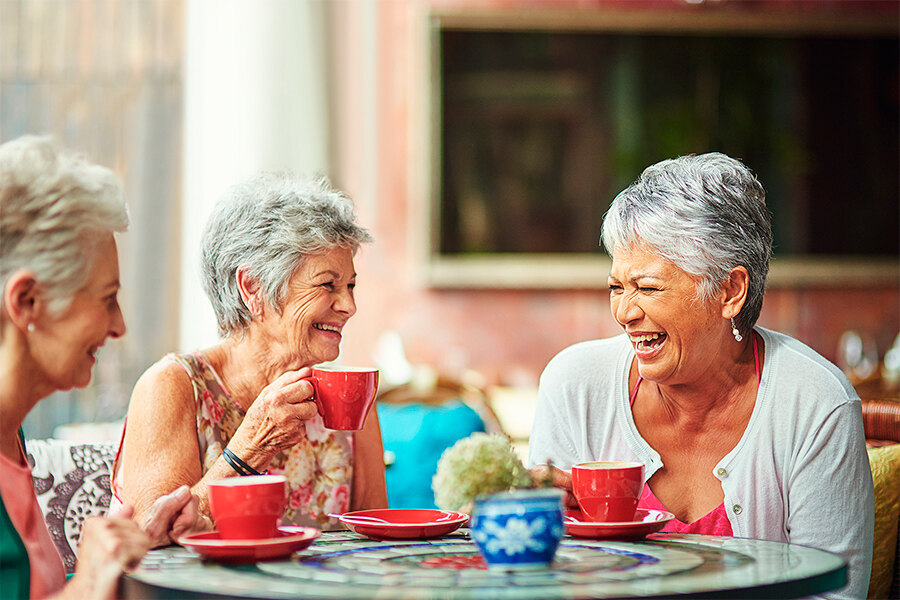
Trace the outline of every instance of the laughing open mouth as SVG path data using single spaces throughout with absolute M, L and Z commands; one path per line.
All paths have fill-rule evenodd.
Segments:
M 628 336 L 637 349 L 642 350 L 650 350 L 654 349 L 663 343 L 667 336 L 663 333 L 652 333 L 654 334 L 649 334 L 637 336 Z

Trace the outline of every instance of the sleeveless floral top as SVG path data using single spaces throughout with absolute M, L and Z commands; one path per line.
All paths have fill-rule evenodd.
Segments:
M 305 422 L 306 439 L 294 446 L 277 454 L 270 463 L 266 473 L 283 475 L 287 477 L 288 499 L 282 521 L 286 525 L 311 526 L 323 529 L 342 529 L 340 522 L 327 516 L 349 511 L 352 476 L 352 432 L 326 430 L 319 414 Z M 188 354 L 168 354 L 162 359 L 172 361 L 184 368 L 190 377 L 195 393 L 197 433 L 203 474 L 207 471 L 219 458 L 245 416 L 244 410 L 232 400 L 214 369 L 200 352 Z

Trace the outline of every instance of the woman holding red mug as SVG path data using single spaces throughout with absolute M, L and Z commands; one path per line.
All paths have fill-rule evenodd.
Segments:
M 185 354 L 169 354 L 145 372 L 133 391 L 120 453 L 115 464 L 113 486 L 118 498 L 134 504 L 138 516 L 158 497 L 187 484 L 200 499 L 200 512 L 209 516 L 208 483 L 218 479 L 256 473 L 280 474 L 287 478 L 288 495 L 283 524 L 337 529 L 341 525 L 328 514 L 387 506 L 382 445 L 376 411 L 371 410 L 360 431 L 327 430 L 316 406 L 311 366 L 338 358 L 343 328 L 356 311 L 354 254 L 362 244 L 372 240 L 368 231 L 356 224 L 353 203 L 322 179 L 299 178 L 287 173 L 263 173 L 236 187 L 214 209 L 202 236 L 202 283 L 215 312 L 222 341 L 210 348 Z
M 772 232 L 763 187 L 745 165 L 723 154 L 713 153 L 663 161 L 646 169 L 637 181 L 617 196 L 604 219 L 601 241 L 612 257 L 609 284 L 611 313 L 626 335 L 576 344 L 556 355 L 543 372 L 528 455 L 532 466 L 552 462 L 554 481 L 571 490 L 568 468 L 588 461 L 626 461 L 644 464 L 647 480 L 638 508 L 667 510 L 675 516 L 664 531 L 730 535 L 809 545 L 842 555 L 848 562 L 848 585 L 833 597 L 865 597 L 871 568 L 874 507 L 872 479 L 864 439 L 860 400 L 842 372 L 799 340 L 755 325 L 762 307 L 772 245 Z

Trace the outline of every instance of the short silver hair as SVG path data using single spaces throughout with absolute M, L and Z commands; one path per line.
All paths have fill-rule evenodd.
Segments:
M 232 188 L 229 194 L 216 205 L 206 225 L 201 242 L 201 275 L 203 287 L 210 300 L 215 313 L 220 334 L 224 336 L 247 328 L 252 320 L 251 313 L 241 297 L 237 282 L 237 271 L 241 266 L 259 284 L 270 306 L 281 312 L 290 280 L 306 257 L 337 248 L 349 248 L 354 254 L 362 244 L 374 240 L 368 231 L 355 223 L 356 217 L 353 203 L 341 192 L 332 188 L 326 178 L 299 177 L 287 172 L 264 172 Z
M 18 269 L 27 269 L 33 272 L 49 300 L 49 310 L 58 315 L 70 305 L 74 293 L 84 285 L 102 240 L 110 233 L 126 231 L 129 219 L 121 183 L 117 176 L 107 168 L 89 163 L 80 155 L 62 151 L 51 137 L 27 135 L 0 145 L 0 276 L 5 286 L 10 275 Z
M 645 244 L 684 271 L 700 278 L 699 300 L 709 300 L 719 291 L 733 267 L 744 266 L 749 274 L 749 288 L 746 301 L 735 321 L 739 330 L 746 333 L 755 325 L 761 311 L 772 249 L 771 217 L 765 203 L 765 190 L 754 174 L 740 161 L 720 153 L 698 154 L 662 161 L 645 169 L 636 182 L 617 195 L 604 218 L 601 237 L 602 244 L 610 255 L 618 248 L 626 250 L 635 245 Z

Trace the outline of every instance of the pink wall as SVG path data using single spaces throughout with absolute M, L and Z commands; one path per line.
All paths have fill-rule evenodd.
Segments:
M 549 359 L 560 350 L 577 341 L 618 334 L 619 328 L 610 315 L 607 294 L 602 290 L 434 290 L 418 282 L 415 250 L 410 243 L 410 230 L 421 225 L 410 218 L 411 203 L 425 203 L 427 198 L 411 196 L 412 167 L 417 164 L 411 132 L 415 96 L 424 85 L 413 80 L 410 54 L 416 46 L 414 36 L 420 35 L 416 2 L 378 2 L 377 153 L 377 184 L 373 198 L 361 197 L 358 172 L 359 159 L 343 158 L 345 187 L 361 204 L 361 213 L 378 242 L 362 250 L 357 260 L 359 312 L 345 331 L 344 355 L 347 362 L 371 363 L 371 353 L 381 332 L 395 329 L 402 337 L 411 363 L 431 365 L 447 372 L 466 366 L 482 372 L 490 383 L 534 382 Z M 760 324 L 793 335 L 833 361 L 841 332 L 851 328 L 876 337 L 881 354 L 900 329 L 900 293 L 897 270 L 885 276 L 887 283 L 840 289 L 781 288 L 768 291 Z M 352 110 L 345 104 L 346 122 L 338 138 L 352 156 L 359 139 Z M 524 4 L 506 1 L 441 0 L 440 6 L 507 6 Z M 355 83 L 347 81 L 344 95 L 353 97 Z M 599 3 L 574 1 L 567 4 L 582 8 Z M 567 3 L 560 1 L 551 3 L 557 9 Z

